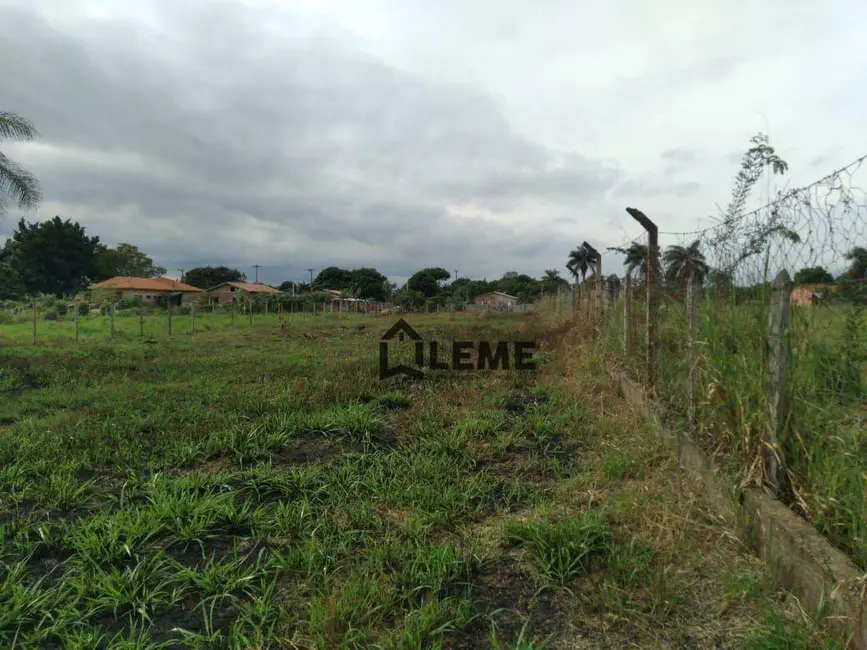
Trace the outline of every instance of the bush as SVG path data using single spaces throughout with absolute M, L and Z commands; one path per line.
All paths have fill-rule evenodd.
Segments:
M 45 312 L 43 316 L 43 320 L 50 321 L 54 321 L 58 320 L 58 311 L 52 309 Z
M 59 316 L 65 316 L 68 312 L 68 306 L 64 301 L 60 301 L 55 304 L 55 310 Z
M 87 316 L 90 311 L 90 307 L 89 303 L 83 302 L 78 305 L 78 312 L 80 316 Z

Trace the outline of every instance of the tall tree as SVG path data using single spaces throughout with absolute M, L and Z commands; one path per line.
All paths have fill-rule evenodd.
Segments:
M 794 282 L 796 285 L 809 284 L 821 284 L 832 283 L 834 280 L 832 275 L 825 269 L 821 266 L 802 268 L 794 274 Z
M 148 256 L 134 245 L 127 243 L 119 243 L 115 249 L 101 246 L 98 254 L 97 265 L 97 273 L 104 279 L 119 276 L 151 278 L 166 274 L 166 268 L 155 265 L 152 258 Z
M 412 292 L 417 292 L 426 298 L 431 298 L 437 296 L 441 289 L 440 282 L 447 280 L 451 277 L 450 273 L 446 270 L 440 267 L 430 267 L 421 270 L 412 275 L 407 282 L 407 289 Z
M 612 250 L 625 255 L 624 265 L 626 266 L 627 274 L 631 275 L 637 268 L 638 272 L 638 280 L 643 281 L 647 273 L 647 253 L 648 249 L 646 245 L 636 242 L 632 242 L 628 248 L 615 247 L 611 247 L 607 250 Z M 659 269 L 657 268 L 657 277 L 659 277 Z
M 693 273 L 700 285 L 710 270 L 700 249 L 700 241 L 696 240 L 687 246 L 676 245 L 668 246 L 663 255 L 663 261 L 665 265 L 665 278 L 672 281 L 686 281 Z
M 246 275 L 240 271 L 226 266 L 208 266 L 193 268 L 185 273 L 183 280 L 186 283 L 201 289 L 209 289 L 223 283 L 232 281 L 237 282 L 241 282 L 246 281 Z
M 319 272 L 313 282 L 314 289 L 319 290 L 332 290 L 345 291 L 351 289 L 353 282 L 353 276 L 350 270 L 340 268 L 335 266 L 331 266 L 326 268 Z
M 35 177 L 0 151 L 0 217 L 6 213 L 6 202 L 9 198 L 16 202 L 19 208 L 23 210 L 37 207 L 41 199 L 41 194 L 39 184 Z M 0 141 L 5 140 L 29 141 L 35 138 L 38 134 L 33 125 L 26 119 L 13 113 L 5 112 L 0 112 Z
M 21 219 L 11 239 L 7 243 L 9 264 L 18 274 L 25 289 L 31 293 L 47 293 L 60 296 L 82 290 L 94 278 L 99 240 L 98 236 L 88 237 L 83 226 L 68 219 L 64 222 L 58 215 L 51 220 L 39 223 L 26 223 Z
M 583 282 L 589 269 L 594 265 L 595 261 L 591 252 L 582 245 L 572 250 L 569 254 L 566 266 L 567 269 L 577 282 L 580 273 Z
M 856 246 L 846 253 L 845 258 L 850 264 L 847 274 L 850 278 L 858 280 L 867 278 L 867 247 Z

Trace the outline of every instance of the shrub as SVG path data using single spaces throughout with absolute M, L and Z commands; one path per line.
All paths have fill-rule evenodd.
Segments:
M 52 309 L 45 312 L 43 316 L 43 320 L 50 321 L 54 321 L 58 320 L 58 311 Z
M 78 312 L 80 316 L 87 316 L 90 311 L 90 307 L 89 303 L 83 302 L 78 305 Z
M 62 301 L 58 301 L 55 305 L 55 310 L 59 316 L 65 316 L 68 312 L 68 307 L 67 303 Z

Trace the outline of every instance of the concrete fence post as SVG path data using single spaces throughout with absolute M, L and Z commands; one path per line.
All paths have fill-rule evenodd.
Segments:
M 658 331 L 659 281 L 657 270 L 659 266 L 658 229 L 656 225 L 639 210 L 632 208 L 626 208 L 627 212 L 644 227 L 648 235 L 645 277 L 646 291 L 646 375 L 647 387 L 651 392 L 655 392 L 657 376 L 658 342 Z
M 171 305 L 167 305 L 167 333 L 170 338 L 172 334 L 172 309 Z
M 35 299 L 32 304 L 32 314 L 33 336 L 33 344 L 37 345 L 38 341 L 37 334 L 37 304 Z
M 697 340 L 697 297 L 698 285 L 694 272 L 689 275 L 686 293 L 686 312 L 688 327 L 687 353 L 688 357 L 687 401 L 688 419 L 688 424 L 690 431 L 695 431 L 697 424 L 697 373 L 698 369 Z
M 785 431 L 789 405 L 788 394 L 790 318 L 790 301 L 792 282 L 787 271 L 783 269 L 778 273 L 772 285 L 768 327 L 769 372 L 768 381 L 768 424 L 764 438 L 763 448 L 765 479 L 774 489 L 778 498 L 786 502 L 791 501 L 791 488 L 782 456 L 780 443 Z
M 190 333 L 192 336 L 195 332 L 195 328 L 196 302 L 192 302 L 190 305 Z
M 625 357 L 631 356 L 633 351 L 633 338 L 632 334 L 633 330 L 632 317 L 632 299 L 631 274 L 627 274 L 625 278 L 623 297 L 623 353 Z
M 110 339 L 113 341 L 115 337 L 115 319 L 116 303 L 113 301 L 111 301 L 109 306 L 110 322 Z
M 79 340 L 79 299 L 76 295 L 73 300 L 74 314 L 74 323 L 75 341 L 78 342 Z
M 144 325 L 143 308 L 139 306 L 138 312 L 138 316 L 140 333 L 140 337 L 144 338 Z

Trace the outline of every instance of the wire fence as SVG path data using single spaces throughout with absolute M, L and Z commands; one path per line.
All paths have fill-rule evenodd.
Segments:
M 637 209 L 626 209 L 646 232 L 603 256 L 607 265 L 617 260 L 611 253 L 625 253 L 627 273 L 603 275 L 602 257 L 584 292 L 578 294 L 574 317 L 602 340 L 618 365 L 645 386 L 694 437 L 740 474 L 742 484 L 762 486 L 809 520 L 867 569 L 867 190 L 867 155 L 803 188 L 786 191 L 758 210 L 724 215 L 711 227 L 689 232 L 668 232 Z

